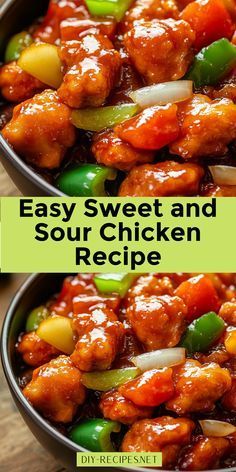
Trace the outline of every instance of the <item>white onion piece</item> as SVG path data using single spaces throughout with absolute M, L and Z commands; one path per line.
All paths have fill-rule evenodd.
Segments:
M 189 99 L 193 94 L 193 82 L 189 80 L 181 80 L 177 81 L 167 82 L 144 87 L 130 93 L 130 98 L 142 108 L 144 108 L 156 105 L 165 105 L 169 103 L 174 103 L 183 101 Z
M 132 358 L 131 360 L 137 368 L 138 367 L 142 371 L 146 371 L 148 370 L 174 366 L 184 362 L 186 356 L 185 349 L 180 347 L 170 348 L 157 350 L 142 354 Z
M 236 167 L 220 165 L 215 165 L 213 166 L 209 166 L 209 169 L 212 175 L 215 184 L 220 185 L 227 185 L 231 186 L 236 185 Z
M 236 427 L 233 425 L 227 422 L 215 420 L 201 420 L 199 422 L 201 426 L 203 433 L 207 436 L 218 437 L 222 437 L 227 436 L 236 432 Z

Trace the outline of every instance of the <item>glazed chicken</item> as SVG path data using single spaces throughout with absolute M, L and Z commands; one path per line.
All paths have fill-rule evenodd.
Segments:
M 162 468 L 170 470 L 208 470 L 234 466 L 235 460 L 236 414 L 235 394 L 236 390 L 236 349 L 235 302 L 236 274 L 155 274 L 122 274 L 118 282 L 114 274 L 81 274 L 65 278 L 60 292 L 29 314 L 26 323 L 26 331 L 20 334 L 15 350 L 20 362 L 20 384 L 23 388 L 23 393 L 33 407 L 78 445 L 93 450 L 105 451 L 111 448 L 125 452 L 162 452 Z

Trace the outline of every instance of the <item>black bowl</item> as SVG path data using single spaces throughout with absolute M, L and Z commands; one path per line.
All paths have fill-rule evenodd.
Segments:
M 63 196 L 64 194 L 48 182 L 25 163 L 14 151 L 3 138 L 4 137 L 0 136 L 0 159 L 4 167 L 11 178 L 20 191 L 25 195 L 36 196 L 40 196 L 44 195 L 49 196 Z M 49 0 L 39 0 L 35 1 L 23 0 L 5 0 L 3 4 L 0 8 L 0 57 L 2 59 L 8 39 L 14 34 L 29 26 L 36 18 L 45 14 Z
M 35 410 L 25 398 L 22 393 L 17 381 L 18 369 L 18 364 L 15 350 L 15 346 L 19 333 L 24 330 L 27 315 L 31 309 L 37 305 L 46 301 L 50 296 L 59 291 L 63 278 L 68 274 L 32 274 L 26 281 L 18 291 L 11 304 L 6 315 L 2 331 L 1 342 L 1 351 L 3 368 L 12 396 L 17 407 L 28 427 L 40 443 L 60 462 L 69 470 L 74 471 L 78 470 L 75 465 L 77 451 L 85 451 L 85 449 L 76 445 L 66 437 L 58 431 Z M 80 467 L 80 472 L 85 472 L 92 471 L 101 472 L 101 468 L 86 468 Z M 127 470 L 127 472 L 132 472 L 132 469 L 121 468 L 123 469 L 111 468 L 116 472 L 123 470 Z M 133 468 L 138 472 L 147 472 L 147 469 L 138 468 Z M 151 472 L 157 472 L 153 470 L 148 469 Z
M 19 333 L 24 330 L 27 315 L 31 309 L 40 304 L 45 302 L 49 297 L 60 290 L 62 281 L 66 274 L 32 274 L 26 281 L 18 291 L 9 308 L 4 322 L 1 339 L 1 347 L 2 361 L 5 374 L 12 396 L 16 405 L 24 420 L 38 441 L 59 461 L 69 470 L 74 471 L 78 470 L 75 465 L 76 456 L 76 452 L 81 452 L 86 450 L 76 445 L 66 437 L 59 432 L 47 421 L 40 415 L 36 411 L 25 398 L 22 393 L 17 381 L 18 369 L 18 364 L 15 350 L 15 346 Z M 157 469 L 143 468 L 124 468 L 111 468 L 116 472 L 122 471 L 133 472 L 157 472 Z M 92 471 L 101 472 L 101 468 L 80 468 L 81 472 L 85 472 Z M 228 469 L 218 469 L 217 472 L 236 472 L 236 467 Z

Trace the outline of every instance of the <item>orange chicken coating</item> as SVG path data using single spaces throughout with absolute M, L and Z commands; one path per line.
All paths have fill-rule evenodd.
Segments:
M 236 138 L 236 106 L 230 99 L 212 100 L 205 95 L 195 94 L 192 99 L 184 102 L 179 105 L 179 118 L 181 125 L 180 134 L 176 141 L 170 144 L 169 148 L 171 153 L 177 154 L 186 159 L 212 155 L 221 155 L 226 153 L 228 144 Z
M 60 292 L 55 301 L 51 304 L 50 309 L 52 313 L 61 316 L 72 316 L 73 312 L 73 302 L 76 297 L 84 296 L 89 297 L 95 296 L 98 294 L 95 286 L 93 281 L 94 275 L 92 274 L 79 274 L 75 276 L 69 276 L 64 279 L 61 291 Z
M 231 411 L 236 412 L 236 374 L 232 379 L 232 384 L 231 389 L 227 392 L 225 394 L 222 399 L 221 403 L 224 409 Z
M 58 91 L 58 93 L 62 101 L 73 108 L 80 108 L 88 106 L 98 107 L 102 105 L 114 86 L 121 64 L 121 59 L 118 51 L 114 49 L 112 44 L 108 38 L 99 34 L 87 34 L 86 33 L 80 35 L 80 40 L 63 42 L 60 51 L 60 57 L 65 67 L 66 73 L 64 76 L 63 81 Z
M 95 135 L 93 142 L 92 148 L 92 152 L 94 155 L 97 162 L 106 166 L 116 168 L 124 171 L 128 171 L 134 166 L 140 163 L 152 162 L 154 158 L 154 152 L 135 149 L 130 144 L 125 142 L 116 135 L 113 130 L 107 130 L 109 131 L 104 131 Z
M 30 75 L 19 67 L 16 62 L 11 62 L 4 65 L 0 68 L 0 88 L 2 96 L 7 100 L 11 102 L 21 102 L 30 98 L 37 92 L 47 87 L 41 82 L 37 79 Z
M 174 379 L 176 395 L 166 403 L 166 408 L 182 415 L 188 413 L 201 411 L 201 412 L 214 410 L 215 402 L 222 397 L 225 392 L 231 388 L 231 377 L 228 370 L 220 367 L 217 363 L 204 364 L 202 365 L 197 361 L 192 359 L 188 359 L 185 364 L 173 369 L 174 373 Z
M 221 305 L 221 307 L 219 311 L 219 316 L 228 324 L 234 326 L 236 326 L 236 301 L 231 301 L 233 302 L 228 301 L 230 302 L 225 302 L 225 303 Z
M 213 362 L 219 364 L 220 366 L 230 359 L 230 355 L 227 352 L 224 346 L 225 345 L 218 345 L 211 349 L 206 353 L 196 353 L 194 357 L 203 364 Z
M 14 109 L 12 120 L 6 125 L 2 131 L 3 137 L 13 146 L 15 151 L 21 155 L 29 162 L 41 168 L 52 169 L 59 166 L 65 154 L 66 150 L 74 144 L 75 140 L 75 130 L 70 121 L 70 117 L 71 113 L 68 107 L 61 103 L 56 91 L 47 90 L 16 106 Z
M 127 399 L 121 394 L 117 391 L 110 391 L 103 394 L 100 401 L 99 406 L 104 418 L 120 422 L 124 424 L 131 424 L 139 419 L 143 418 L 147 418 L 151 416 L 153 409 L 149 407 L 141 407 L 136 405 L 131 401 Z
M 199 191 L 200 182 L 204 174 L 203 168 L 196 164 L 182 164 L 172 161 L 164 161 L 153 165 L 149 164 L 134 167 L 122 183 L 119 190 L 119 196 L 131 196 L 138 197 L 145 196 L 149 197 L 161 196 L 196 195 Z
M 134 21 L 141 20 L 146 20 L 151 21 L 149 20 L 157 19 L 161 20 L 164 19 L 173 18 L 177 19 L 179 14 L 178 8 L 175 0 L 136 0 L 129 10 L 126 13 L 123 22 L 125 25 L 125 29 L 131 28 Z
M 135 302 L 137 298 L 147 298 L 154 295 L 154 296 L 167 295 L 172 295 L 174 290 L 171 280 L 168 276 L 161 277 L 156 274 L 146 274 L 148 275 L 143 275 L 139 277 L 133 285 L 129 289 L 125 298 L 125 304 L 130 305 Z
M 219 464 L 219 460 L 229 451 L 230 445 L 229 440 L 222 437 L 207 437 L 199 436 L 194 439 L 193 444 L 189 446 L 184 450 L 179 463 L 180 470 L 195 471 L 207 470 L 212 469 L 218 468 Z
M 191 62 L 193 55 L 191 48 L 194 38 L 194 34 L 189 24 L 182 20 L 178 21 L 171 19 L 157 21 L 156 20 L 140 22 L 135 22 L 133 27 L 124 37 L 124 43 L 127 51 L 135 67 L 145 80 L 149 84 L 174 80 L 177 80 L 184 76 Z
M 220 186 L 210 183 L 205 185 L 201 191 L 201 195 L 207 197 L 235 197 L 236 195 L 236 186 Z
M 60 35 L 62 41 L 66 41 L 77 40 L 79 36 L 83 31 L 100 33 L 111 38 L 114 36 L 116 25 L 115 21 L 111 18 L 106 19 L 96 20 L 88 18 L 86 19 L 69 18 L 61 22 L 60 27 Z
M 107 297 L 99 294 L 93 281 L 94 274 L 77 274 L 79 275 L 65 278 L 61 291 L 54 302 L 50 306 L 50 311 L 54 314 L 61 316 L 67 316 L 71 317 L 73 313 L 75 314 L 82 313 L 98 305 L 104 305 L 117 311 L 120 303 L 120 298 L 117 294 Z
M 122 452 L 162 452 L 162 463 L 163 467 L 170 466 L 175 463 L 181 448 L 189 443 L 194 426 L 194 422 L 186 418 L 173 418 L 168 416 L 165 416 L 153 419 L 144 419 L 134 423 L 124 437 L 121 448 Z
M 58 350 L 38 337 L 36 333 L 33 331 L 23 335 L 20 339 L 17 345 L 17 350 L 21 355 L 25 363 L 33 367 L 37 367 L 45 363 L 50 361 L 53 357 L 57 356 L 61 353 Z
M 122 346 L 122 342 L 124 334 L 124 327 L 112 310 L 105 307 L 94 309 L 91 313 L 78 314 L 73 321 L 73 327 L 79 338 L 75 347 L 75 349 L 71 356 L 73 363 L 79 368 L 84 371 L 101 370 L 108 369 L 111 365 Z
M 148 351 L 169 347 L 173 347 L 177 345 L 185 329 L 185 318 L 187 311 L 185 304 L 179 297 L 175 296 L 164 295 L 159 297 L 155 296 L 139 298 L 130 306 L 128 308 L 126 312 L 127 317 L 137 337 L 145 346 Z
M 47 13 L 43 21 L 35 30 L 33 36 L 35 39 L 43 42 L 54 43 L 60 38 L 60 25 L 62 21 L 68 18 L 86 19 L 90 17 L 87 9 L 84 4 L 83 0 L 50 0 L 50 1 Z
M 25 396 L 32 405 L 46 417 L 50 420 L 57 422 L 67 423 L 71 421 L 76 413 L 79 405 L 83 404 L 85 397 L 85 388 L 81 382 L 81 373 L 72 363 L 69 357 L 62 355 L 34 370 L 32 379 L 24 389 L 23 392 Z

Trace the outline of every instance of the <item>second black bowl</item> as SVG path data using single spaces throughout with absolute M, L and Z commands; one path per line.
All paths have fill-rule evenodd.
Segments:
M 3 368 L 12 396 L 17 407 L 28 427 L 40 443 L 60 462 L 70 471 L 76 471 L 76 451 L 85 451 L 83 447 L 78 446 L 58 431 L 35 410 L 25 398 L 17 382 L 18 368 L 18 364 L 15 350 L 15 346 L 20 332 L 24 331 L 27 316 L 30 310 L 37 305 L 43 303 L 52 295 L 60 290 L 62 281 L 66 274 L 36 274 L 29 277 L 19 290 L 13 300 L 7 312 L 3 327 L 1 341 L 1 349 Z M 147 472 L 147 469 L 138 468 L 112 468 L 113 472 L 126 471 Z M 82 472 L 94 471 L 101 472 L 101 468 L 85 468 L 81 467 L 78 469 Z M 148 472 L 157 472 L 149 468 Z

